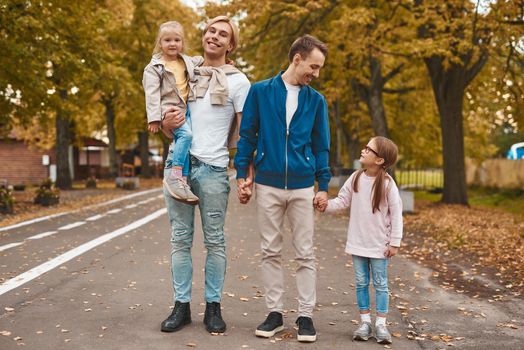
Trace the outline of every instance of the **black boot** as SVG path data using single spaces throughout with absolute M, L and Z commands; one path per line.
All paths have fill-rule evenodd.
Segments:
M 220 303 L 213 302 L 211 303 L 206 303 L 206 307 L 204 321 L 203 321 L 206 326 L 206 330 L 211 333 L 224 333 L 226 329 L 226 325 L 222 318 L 221 313 L 221 308 Z
M 191 317 L 190 304 L 189 302 L 183 303 L 176 300 L 174 308 L 171 314 L 167 319 L 162 322 L 161 327 L 161 331 L 166 332 L 174 332 L 180 330 L 184 326 L 191 323 Z

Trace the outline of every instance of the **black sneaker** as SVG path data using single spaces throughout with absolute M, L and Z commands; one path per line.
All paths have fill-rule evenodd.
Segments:
M 261 337 L 268 338 L 274 336 L 275 334 L 284 330 L 283 321 L 283 317 L 281 313 L 277 312 L 270 312 L 265 321 L 257 327 L 255 334 L 256 336 Z
M 312 342 L 316 341 L 316 331 L 314 327 L 312 319 L 309 317 L 304 317 L 302 316 L 297 319 L 296 324 L 297 324 L 299 329 L 298 330 L 297 340 L 300 342 Z
M 206 303 L 205 317 L 203 321 L 206 326 L 206 330 L 210 333 L 224 333 L 226 329 L 226 324 L 223 320 L 221 314 L 221 307 L 220 303 L 216 302 Z
M 190 304 L 189 302 L 183 303 L 177 300 L 171 314 L 167 319 L 162 322 L 161 327 L 161 332 L 174 332 L 180 329 L 191 322 L 191 317 Z

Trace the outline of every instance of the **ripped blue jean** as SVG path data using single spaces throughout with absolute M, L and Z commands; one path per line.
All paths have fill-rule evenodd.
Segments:
M 202 162 L 191 156 L 191 166 L 188 181 L 194 194 L 199 197 L 199 206 L 202 224 L 204 244 L 207 250 L 205 266 L 205 302 L 220 302 L 224 283 L 226 268 L 226 246 L 224 232 L 224 226 L 230 186 L 226 167 L 217 167 Z M 172 249 L 171 253 L 173 285 L 174 289 L 174 301 L 187 302 L 191 301 L 193 267 L 192 262 L 191 250 L 193 242 L 194 232 L 195 207 L 175 200 L 163 190 L 172 231 L 171 238 Z M 170 171 L 166 164 L 163 176 L 168 176 Z M 166 159 L 171 159 L 170 154 Z
M 353 266 L 355 274 L 355 283 L 357 303 L 359 308 L 361 311 L 370 310 L 369 284 L 370 280 L 370 271 L 372 277 L 376 300 L 376 312 L 384 314 L 388 313 L 389 300 L 388 287 L 388 275 L 387 271 L 388 265 L 388 259 L 371 258 L 353 255 L 352 256 Z

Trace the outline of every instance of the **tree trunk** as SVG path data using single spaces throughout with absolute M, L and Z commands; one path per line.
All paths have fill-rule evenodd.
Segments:
M 431 79 L 434 93 L 440 116 L 442 137 L 443 155 L 444 185 L 442 201 L 445 203 L 468 205 L 466 178 L 465 174 L 463 117 L 462 112 L 464 95 L 467 81 L 465 77 L 466 69 L 461 66 L 453 65 L 446 70 L 444 69 L 441 57 L 432 57 L 425 60 Z
M 342 158 L 342 151 L 343 147 L 347 145 L 347 142 L 345 133 L 345 129 L 341 120 L 340 115 L 340 105 L 338 99 L 334 102 L 333 115 L 333 119 L 335 123 L 336 131 L 336 148 L 334 154 L 334 162 L 335 167 L 341 167 L 343 163 Z
M 69 160 L 69 146 L 71 142 L 70 127 L 70 122 L 64 110 L 60 106 L 56 113 L 56 123 L 55 121 L 56 132 L 55 149 L 56 155 L 57 175 L 56 186 L 61 189 L 70 189 L 72 186 L 72 181 Z M 67 90 L 61 90 L 60 93 L 61 98 L 64 103 L 67 98 Z
M 381 136 L 388 137 L 388 130 L 383 100 L 383 89 L 385 82 L 382 73 L 381 64 L 379 60 L 372 56 L 370 56 L 369 61 L 370 65 L 371 77 L 367 102 L 374 132 L 376 136 Z
M 115 112 L 113 103 L 113 99 L 109 98 L 103 100 L 105 108 L 106 116 L 107 134 L 109 141 L 109 145 L 108 149 L 109 155 L 109 177 L 116 177 L 118 172 L 117 162 L 116 145 L 116 135 L 114 121 L 115 123 Z
M 141 163 L 141 176 L 145 178 L 149 178 L 151 177 L 151 173 L 149 165 L 149 157 L 148 136 L 149 136 L 148 131 L 142 131 L 138 133 L 139 141 L 139 147 Z
M 387 81 L 383 75 L 380 61 L 376 58 L 370 55 L 369 58 L 369 67 L 371 76 L 369 85 L 364 84 L 356 80 L 353 81 L 353 88 L 356 90 L 361 101 L 365 102 L 368 108 L 368 112 L 371 119 L 372 126 L 375 136 L 381 136 L 388 137 L 389 134 L 386 120 L 385 110 L 383 102 L 383 93 L 384 85 Z

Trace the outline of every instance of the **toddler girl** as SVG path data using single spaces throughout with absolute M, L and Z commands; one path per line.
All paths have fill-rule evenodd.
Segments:
M 182 25 L 174 20 L 162 24 L 158 32 L 151 62 L 145 67 L 143 77 L 143 85 L 145 93 L 146 107 L 149 131 L 157 133 L 160 129 L 164 113 L 168 107 L 176 106 L 187 111 L 187 100 L 190 92 L 189 83 L 195 81 L 194 68 L 204 62 L 201 56 L 190 57 L 183 54 L 184 46 L 184 33 Z M 192 136 L 189 113 L 186 113 L 186 121 L 180 128 L 173 130 L 172 135 L 174 142 L 172 146 L 173 150 L 172 169 L 170 175 L 163 179 L 163 184 L 165 189 L 173 198 L 189 204 L 196 205 L 199 199 L 192 192 L 186 181 L 189 169 L 189 151 L 192 140 Z

